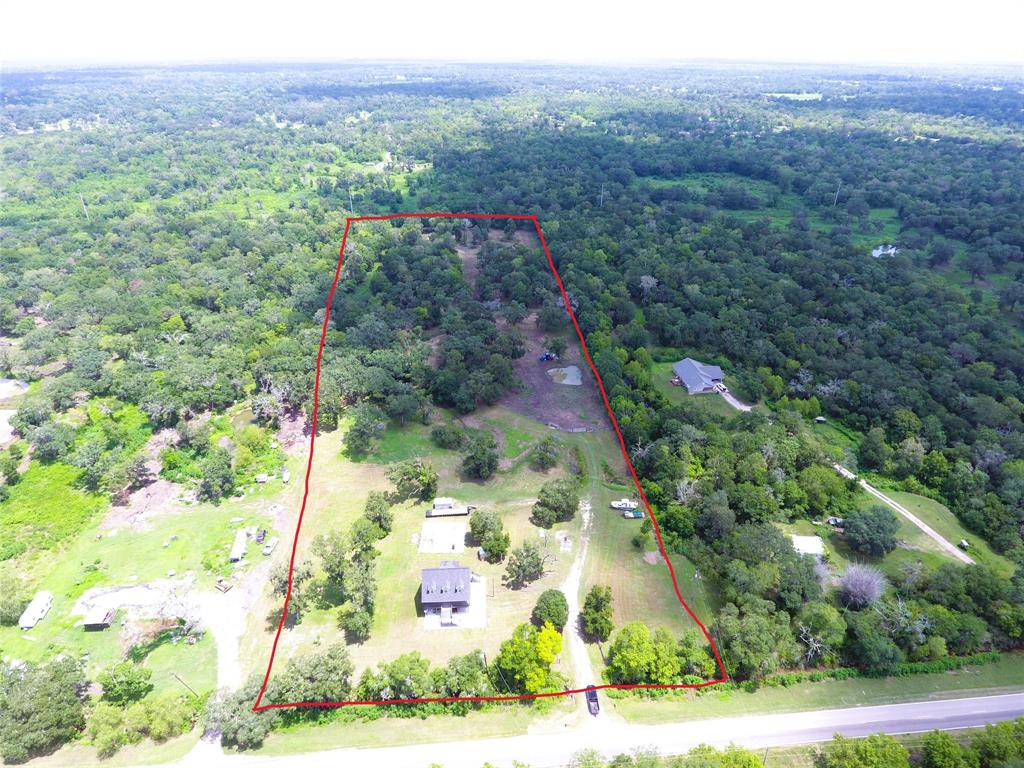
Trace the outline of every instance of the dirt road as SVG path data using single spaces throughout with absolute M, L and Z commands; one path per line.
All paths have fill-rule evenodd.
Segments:
M 954 557 L 967 564 L 975 564 L 974 560 L 903 506 L 860 478 L 859 484 L 866 491 L 895 510 L 902 515 L 940 545 L 941 548 Z M 854 473 L 839 464 L 833 464 L 833 468 L 845 478 L 852 479 L 856 477 Z

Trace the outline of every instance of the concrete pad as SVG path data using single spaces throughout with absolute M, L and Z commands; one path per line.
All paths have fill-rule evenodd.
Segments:
M 424 521 L 418 541 L 418 552 L 426 554 L 457 554 L 464 552 L 467 526 L 465 519 L 454 519 L 432 518 Z

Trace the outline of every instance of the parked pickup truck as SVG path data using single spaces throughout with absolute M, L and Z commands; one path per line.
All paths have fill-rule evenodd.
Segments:
M 627 519 L 644 519 L 644 512 L 637 510 L 632 511 L 623 511 L 623 517 Z
M 600 708 L 598 696 L 595 686 L 591 685 L 587 687 L 585 694 L 588 710 L 591 715 L 596 716 L 599 714 Z

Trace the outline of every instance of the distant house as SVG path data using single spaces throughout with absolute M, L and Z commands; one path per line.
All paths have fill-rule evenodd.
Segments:
M 674 382 L 686 387 L 689 394 L 696 394 L 714 392 L 724 386 L 723 382 L 724 376 L 722 369 L 718 366 L 705 364 L 690 358 L 685 358 L 672 366 L 675 376 Z
M 426 511 L 426 517 L 436 517 L 465 516 L 475 509 L 475 507 L 457 503 L 453 498 L 447 497 L 439 497 L 434 499 L 432 508 Z
M 86 613 L 83 625 L 85 631 L 100 631 L 106 629 L 111 625 L 116 609 L 103 606 L 95 606 Z
M 824 556 L 825 552 L 823 540 L 817 536 L 811 536 L 791 535 L 793 547 L 799 554 L 812 556 L 819 560 Z
M 470 586 L 472 574 L 469 567 L 462 566 L 456 561 L 442 561 L 439 567 L 425 568 L 421 574 L 421 600 L 425 613 L 436 613 L 440 615 L 442 625 L 454 625 L 453 614 L 465 613 L 470 607 Z
M 51 593 L 47 591 L 40 591 L 33 598 L 23 612 L 19 619 L 19 627 L 23 630 L 27 630 L 31 629 L 42 620 L 51 608 L 53 597 Z

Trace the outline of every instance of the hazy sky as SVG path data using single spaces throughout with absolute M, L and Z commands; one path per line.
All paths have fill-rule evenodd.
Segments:
M 520 0 L 498 3 L 465 0 L 422 2 L 355 0 L 288 0 L 281 2 L 214 0 L 41 0 L 5 0 L 0 13 L 0 60 L 9 64 L 235 60 L 239 59 L 300 60 L 387 58 L 478 60 L 633 60 L 705 58 L 784 61 L 904 63 L 1024 62 L 1024 2 L 1020 0 L 840 0 L 627 0 L 617 3 Z

